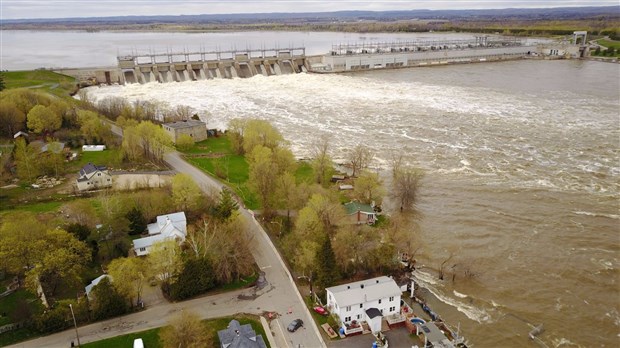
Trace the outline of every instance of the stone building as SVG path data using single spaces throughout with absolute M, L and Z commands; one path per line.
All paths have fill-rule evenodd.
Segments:
M 193 138 L 195 142 L 201 141 L 207 139 L 207 130 L 206 123 L 200 121 L 194 120 L 184 120 L 180 121 L 168 123 L 164 123 L 162 126 L 164 130 L 168 133 L 175 145 L 177 141 L 182 134 L 186 134 Z

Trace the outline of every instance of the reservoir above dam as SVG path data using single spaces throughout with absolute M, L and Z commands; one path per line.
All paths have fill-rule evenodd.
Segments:
M 306 55 L 306 47 L 262 48 L 258 49 L 206 50 L 176 52 L 172 51 L 156 53 L 121 55 L 117 57 L 118 66 L 113 68 L 75 69 L 60 69 L 56 71 L 78 78 L 82 85 L 95 84 L 116 84 L 160 82 L 178 82 L 220 78 L 249 78 L 257 75 L 270 76 L 305 72 L 318 73 L 343 73 L 381 69 L 390 69 L 439 65 L 487 62 L 537 57 L 549 59 L 578 58 L 583 56 L 587 48 L 580 43 L 586 41 L 586 32 L 575 32 L 573 40 L 553 43 L 535 44 L 513 37 L 479 36 L 469 39 L 402 41 L 388 42 L 361 42 L 333 45 L 327 54 L 319 55 Z

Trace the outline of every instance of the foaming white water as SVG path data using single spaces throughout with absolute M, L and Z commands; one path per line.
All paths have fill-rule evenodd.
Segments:
M 492 322 L 491 316 L 483 309 L 470 304 L 465 303 L 449 296 L 443 293 L 443 291 L 439 289 L 442 285 L 440 281 L 429 274 L 418 270 L 414 271 L 413 276 L 418 285 L 426 289 L 435 296 L 438 300 L 455 308 L 460 312 L 466 315 L 470 319 L 480 323 L 484 322 L 488 323 Z M 454 291 L 455 295 L 460 298 L 464 298 L 468 296 Z
M 583 215 L 595 217 L 603 217 L 611 219 L 620 219 L 620 215 L 614 214 L 597 213 L 581 211 L 575 211 L 574 214 L 579 215 Z
M 600 104 L 579 100 L 585 104 L 577 105 L 570 93 L 560 102 L 542 97 L 504 92 L 500 90 L 481 87 L 467 87 L 415 80 L 415 68 L 401 72 L 406 78 L 394 80 L 396 71 L 365 75 L 334 75 L 300 74 L 265 77 L 260 75 L 247 79 L 219 79 L 176 83 L 94 87 L 87 90 L 96 101 L 109 96 L 122 96 L 132 100 L 157 100 L 171 105 L 189 105 L 212 127 L 224 129 L 232 118 L 259 118 L 269 120 L 282 131 L 297 156 L 308 157 L 310 145 L 319 133 L 331 136 L 334 157 L 339 157 L 355 144 L 364 143 L 372 148 L 379 159 L 386 160 L 392 151 L 401 152 L 408 162 L 432 172 L 449 175 L 470 176 L 518 187 L 576 191 L 587 190 L 595 193 L 616 194 L 619 188 L 615 180 L 616 154 L 611 146 L 591 148 L 591 139 L 607 135 L 610 145 L 617 130 L 610 126 L 609 116 L 597 109 Z M 599 123 L 569 118 L 578 106 L 581 114 L 603 114 Z M 549 171 L 560 171 L 565 175 L 552 175 Z M 548 142 L 551 137 L 558 143 Z M 389 81 L 378 77 L 385 75 Z

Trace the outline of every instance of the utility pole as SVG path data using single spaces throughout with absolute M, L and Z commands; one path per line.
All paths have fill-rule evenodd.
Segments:
M 74 324 L 76 335 L 78 347 L 80 347 L 81 346 L 78 332 L 77 325 L 74 313 L 72 306 L 72 304 L 69 304 L 71 310 L 72 316 L 74 323 Z

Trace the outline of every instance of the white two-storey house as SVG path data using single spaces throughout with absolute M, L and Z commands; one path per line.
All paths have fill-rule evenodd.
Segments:
M 350 331 L 363 321 L 367 322 L 372 332 L 377 332 L 381 330 L 381 323 L 382 317 L 400 313 L 401 289 L 393 279 L 385 276 L 375 278 L 332 287 L 326 289 L 327 297 L 327 306 L 331 312 L 338 315 L 345 330 Z

